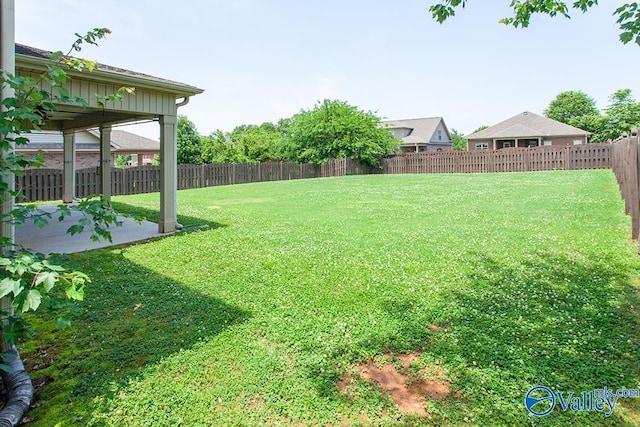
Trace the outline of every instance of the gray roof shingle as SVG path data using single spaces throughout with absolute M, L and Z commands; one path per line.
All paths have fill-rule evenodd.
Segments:
M 134 151 L 138 150 L 141 151 L 159 151 L 160 147 L 159 141 L 151 139 L 135 134 L 122 130 L 117 130 L 115 129 L 111 131 L 111 142 L 116 151 L 127 151 L 129 150 Z
M 393 129 L 412 129 L 409 135 L 402 138 L 403 143 L 413 144 L 418 143 L 429 143 L 433 137 L 439 124 L 442 123 L 446 133 L 445 138 L 447 140 L 442 143 L 449 142 L 451 139 L 448 130 L 444 122 L 442 117 L 431 117 L 429 118 L 408 119 L 400 120 L 390 120 L 382 121 L 381 125 L 386 128 Z
M 157 83 L 167 85 L 183 88 L 190 92 L 197 93 L 201 93 L 203 90 L 187 84 L 146 74 L 120 68 L 98 63 L 97 70 L 112 74 L 116 74 Z M 18 55 L 23 55 L 28 57 L 46 60 L 50 58 L 52 52 L 16 43 L 15 46 L 15 53 Z
M 587 131 L 526 111 L 504 121 L 489 127 L 481 131 L 468 135 L 466 139 L 484 139 L 519 138 L 549 136 L 582 136 L 591 134 Z

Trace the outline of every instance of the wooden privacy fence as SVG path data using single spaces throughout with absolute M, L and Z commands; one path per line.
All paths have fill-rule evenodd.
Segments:
M 179 190 L 255 182 L 312 178 L 319 176 L 317 168 L 311 164 L 277 162 L 257 163 L 227 164 L 222 163 L 203 165 L 178 165 L 177 182 Z M 16 189 L 20 189 L 24 197 L 19 200 L 23 202 L 55 200 L 61 200 L 63 195 L 63 171 L 59 169 L 28 169 L 23 176 L 16 176 Z M 112 195 L 128 195 L 160 191 L 160 167 L 149 165 L 122 169 L 111 168 Z M 100 193 L 100 181 L 95 167 L 76 171 L 76 197 L 82 198 Z
M 384 159 L 380 168 L 363 165 L 350 159 L 339 159 L 320 165 L 279 162 L 247 163 L 237 164 L 179 165 L 177 176 L 178 189 L 187 189 L 255 182 L 382 173 L 394 174 L 411 173 L 474 173 L 611 168 L 612 144 L 590 144 L 576 146 L 518 148 L 494 150 L 428 152 L 399 155 Z M 16 188 L 21 189 L 25 196 L 19 201 L 61 200 L 63 191 L 63 170 L 45 169 L 25 170 L 24 176 L 16 177 Z M 125 195 L 160 191 L 160 168 L 156 166 L 141 166 L 131 168 L 111 169 L 112 195 Z M 95 167 L 76 171 L 76 198 L 100 193 L 99 180 Z
M 607 168 L 611 167 L 610 151 L 612 147 L 608 144 L 586 144 L 588 145 L 524 148 L 516 148 L 496 150 L 454 151 L 418 153 L 395 156 L 383 160 L 383 168 L 386 173 L 473 173 L 560 170 Z
M 622 197 L 625 203 L 625 213 L 631 216 L 632 222 L 632 239 L 638 239 L 640 232 L 640 169 L 639 140 L 637 130 L 630 136 L 624 137 L 611 144 L 611 166 L 619 185 Z

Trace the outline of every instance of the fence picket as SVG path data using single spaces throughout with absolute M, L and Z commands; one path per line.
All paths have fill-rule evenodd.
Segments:
M 627 170 L 631 166 L 624 162 L 623 149 L 615 144 L 592 144 L 577 146 L 546 147 L 493 150 L 426 152 L 405 154 L 382 159 L 381 168 L 374 168 L 360 164 L 350 159 L 337 159 L 320 165 L 279 162 L 247 163 L 235 164 L 179 165 L 177 177 L 178 189 L 186 189 L 254 182 L 381 173 L 390 174 L 419 173 L 472 173 L 534 171 L 561 169 L 612 168 L 619 182 L 627 183 L 632 179 L 620 170 Z M 25 170 L 24 176 L 16 177 L 16 187 L 22 189 L 24 196 L 20 201 L 55 200 L 62 198 L 63 189 L 62 170 L 42 169 Z M 137 194 L 160 191 L 160 167 L 147 165 L 131 168 L 111 170 L 113 195 Z M 99 179 L 95 168 L 76 170 L 76 197 L 84 197 L 97 194 L 99 190 Z M 629 189 L 621 184 L 621 190 L 627 201 Z

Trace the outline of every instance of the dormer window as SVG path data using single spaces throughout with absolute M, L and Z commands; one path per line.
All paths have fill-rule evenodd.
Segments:
M 395 137 L 401 139 L 406 137 L 410 135 L 413 129 L 409 128 L 393 128 L 391 130 L 394 136 Z

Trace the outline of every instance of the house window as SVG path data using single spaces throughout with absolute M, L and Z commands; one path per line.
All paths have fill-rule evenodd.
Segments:
M 440 129 L 437 130 L 438 140 L 441 141 L 442 139 L 442 130 Z
M 510 142 L 507 142 L 503 143 L 503 148 L 511 148 L 511 144 Z
M 486 150 L 488 149 L 488 143 L 476 143 L 475 145 L 475 149 Z
M 582 144 L 582 140 L 578 139 L 574 139 L 576 140 L 573 140 L 573 145 L 580 145 Z
M 550 146 L 552 145 L 552 141 L 548 140 L 544 140 L 543 143 L 544 146 Z
M 535 147 L 539 146 L 539 141 L 537 140 L 529 140 L 528 143 L 528 148 Z

